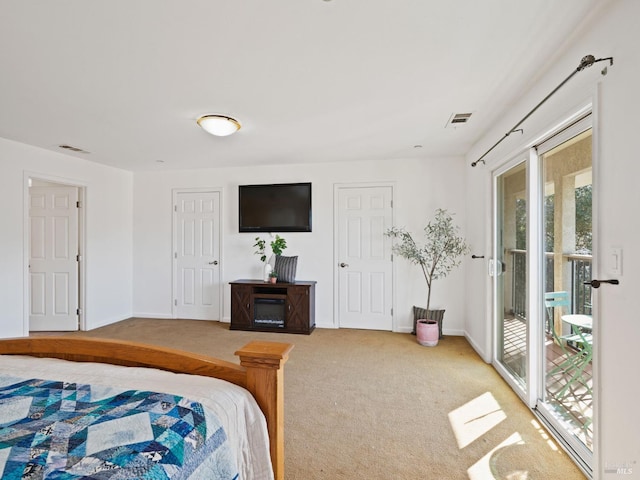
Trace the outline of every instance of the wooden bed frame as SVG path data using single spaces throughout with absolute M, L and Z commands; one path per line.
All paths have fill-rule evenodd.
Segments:
M 100 339 L 84 337 L 46 337 L 24 338 L 0 340 L 0 354 L 26 355 L 40 357 L 58 358 L 73 361 L 106 363 L 115 365 L 149 367 L 179 373 L 185 373 L 217 378 L 231 382 L 246 389 L 254 396 L 266 419 L 270 443 L 271 459 L 276 480 L 284 480 L 284 410 L 283 367 L 293 346 L 286 343 L 255 341 L 251 342 L 234 353 L 240 358 L 240 365 L 211 357 L 173 349 L 126 341 Z

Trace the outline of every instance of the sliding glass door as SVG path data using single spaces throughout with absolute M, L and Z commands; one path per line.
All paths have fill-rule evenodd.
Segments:
M 575 126 L 564 135 L 543 144 L 538 148 L 542 171 L 543 214 L 542 233 L 545 260 L 543 264 L 543 296 L 544 306 L 542 324 L 544 332 L 544 352 L 543 388 L 539 391 L 538 409 L 552 427 L 563 433 L 563 438 L 582 463 L 590 465 L 593 449 L 593 345 L 594 341 L 592 297 L 590 282 L 592 278 L 593 227 L 592 206 L 593 180 L 592 157 L 592 132 L 588 121 Z
M 590 282 L 592 278 L 593 227 L 592 204 L 593 185 L 591 116 L 588 114 L 523 153 L 504 167 L 494 172 L 494 252 L 491 264 L 494 283 L 495 367 L 526 403 L 538 413 L 541 419 L 567 449 L 585 472 L 590 474 L 593 448 L 593 362 L 593 345 L 596 341 Z
M 495 181 L 496 193 L 496 241 L 495 258 L 492 262 L 492 269 L 495 279 L 495 287 L 496 359 L 504 369 L 517 388 L 526 391 L 527 385 L 527 365 L 529 346 L 527 304 L 527 179 L 526 161 L 521 161 L 496 177 Z

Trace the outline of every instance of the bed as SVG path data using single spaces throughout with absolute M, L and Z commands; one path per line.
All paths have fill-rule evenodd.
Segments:
M 198 442 L 218 429 L 214 421 L 206 436 L 194 418 L 210 417 L 226 423 L 230 413 L 202 414 L 203 408 L 208 412 L 209 404 L 224 405 L 230 401 L 225 393 L 220 397 L 209 393 L 212 384 L 228 386 L 242 397 L 242 391 L 250 399 L 242 402 L 257 405 L 259 414 L 244 413 L 245 422 L 258 425 L 258 433 L 252 433 L 250 440 L 236 438 L 235 427 L 230 427 L 229 441 L 218 441 L 207 457 L 209 464 L 214 456 L 223 460 L 230 456 L 239 464 L 235 479 L 245 477 L 284 479 L 283 367 L 294 345 L 285 343 L 253 341 L 234 353 L 241 359 L 239 364 L 183 351 L 133 342 L 68 336 L 10 339 L 0 340 L 0 394 L 6 403 L 15 390 L 19 399 L 26 388 L 33 389 L 43 405 L 52 403 L 42 399 L 48 395 L 68 395 L 67 389 L 74 388 L 73 399 L 99 395 L 94 392 L 102 392 L 113 411 L 127 411 L 128 420 L 155 414 L 158 418 L 175 420 L 171 414 L 159 417 L 158 406 L 180 412 L 188 421 L 179 423 L 187 425 L 188 433 L 182 441 L 187 450 Z M 257 473 L 242 474 L 262 455 L 270 464 L 268 474 L 260 466 Z M 136 407 L 151 402 L 153 411 L 138 415 L 138 410 L 127 410 L 131 404 Z M 86 437 L 78 451 L 94 452 L 97 448 Z M 0 444 L 0 462 L 11 463 L 5 458 L 10 449 Z M 257 450 L 236 452 L 237 442 Z M 93 384 L 100 385 L 90 396 L 86 392 L 86 386 Z M 173 380 L 188 389 L 186 394 L 173 385 Z M 103 404 L 90 407 L 100 412 L 107 408 Z M 129 427 L 135 436 L 144 428 Z M 260 441 L 260 422 L 264 429 L 264 440 Z M 192 478 L 207 478 L 211 476 L 195 473 Z M 110 433 L 97 443 L 108 443 Z M 4 407 L 1 411 L 8 412 L 21 409 Z M 62 407 L 57 414 L 69 415 Z M 20 373 L 18 382 L 13 382 L 16 372 Z M 65 417 L 59 424 L 67 425 L 69 421 Z M 190 467 L 190 472 L 206 467 Z M 104 390 L 117 393 L 109 397 Z M 141 400 L 142 393 L 152 395 Z M 260 454 L 259 448 L 264 448 L 267 453 Z M 29 439 L 41 434 L 37 431 Z M 156 396 L 169 394 L 170 398 Z M 119 420 L 110 423 L 119 426 Z M 82 442 L 75 440 L 74 447 Z M 59 476 L 55 478 L 80 478 Z

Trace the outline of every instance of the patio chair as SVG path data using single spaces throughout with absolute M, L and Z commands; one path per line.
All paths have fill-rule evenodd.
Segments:
M 584 375 L 585 369 L 592 359 L 592 335 L 574 327 L 569 335 L 557 334 L 554 323 L 554 308 L 570 308 L 569 292 L 563 291 L 545 293 L 545 305 L 547 312 L 547 322 L 554 341 L 562 351 L 565 360 L 546 373 L 548 378 L 559 375 L 566 380 L 566 384 L 554 395 L 558 399 L 563 397 L 570 392 L 575 394 L 574 387 L 577 383 L 585 389 L 585 394 L 591 394 L 591 389 Z M 569 344 L 576 344 L 577 351 L 569 347 Z
M 565 291 L 558 291 L 554 292 L 545 292 L 545 305 L 547 313 L 546 318 L 547 326 L 546 331 L 555 333 L 554 324 L 554 314 L 555 308 L 560 308 L 564 307 L 568 309 L 570 308 L 569 294 Z

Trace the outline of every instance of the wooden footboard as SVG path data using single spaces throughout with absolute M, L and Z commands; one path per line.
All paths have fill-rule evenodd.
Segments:
M 127 366 L 149 367 L 179 373 L 191 374 L 218 378 L 238 385 L 250 391 L 265 415 L 269 434 L 272 463 L 276 480 L 284 480 L 284 427 L 283 368 L 293 345 L 284 343 L 253 341 L 234 353 L 240 358 L 240 365 L 198 354 L 167 348 L 133 342 L 82 337 L 38 337 L 0 340 L 0 354 L 11 354 L 64 359 L 74 361 L 103 363 Z

